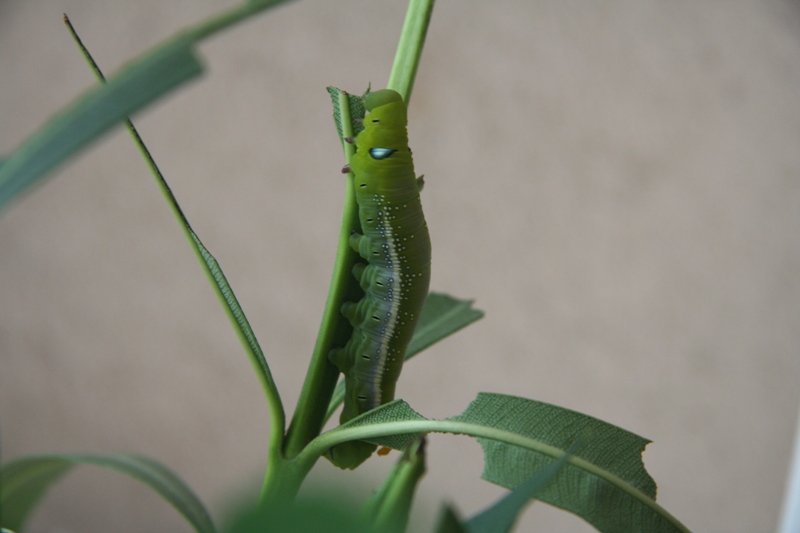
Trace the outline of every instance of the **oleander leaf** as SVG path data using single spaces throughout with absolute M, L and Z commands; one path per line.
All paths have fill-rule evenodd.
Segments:
M 0 169 L 0 210 L 18 195 L 27 190 L 63 161 L 133 113 L 187 81 L 196 77 L 202 72 L 202 68 L 192 49 L 193 42 L 189 39 L 177 39 L 153 53 L 131 64 L 109 79 L 108 83 L 94 88 L 44 124 L 15 150 L 5 158 Z
M 330 86 L 326 88 L 331 98 L 334 110 L 333 115 L 334 121 L 340 138 L 349 137 L 354 137 L 363 129 L 363 125 L 357 122 L 365 117 L 366 111 L 363 103 L 363 99 L 359 96 L 353 95 L 334 87 Z M 348 109 L 343 109 L 343 98 L 345 98 L 348 105 Z M 343 117 L 347 117 L 349 124 L 346 124 Z
M 560 459 L 552 462 L 549 466 L 535 474 L 529 479 L 519 485 L 512 491 L 485 510 L 469 519 L 465 524 L 470 533 L 505 533 L 510 532 L 519 514 L 550 482 L 564 465 L 569 456 L 565 454 Z
M 161 464 L 150 458 L 131 454 L 107 453 L 103 454 L 61 454 L 26 456 L 6 463 L 0 469 L 1 484 L 0 489 L 0 515 L 3 527 L 20 530 L 33 510 L 53 484 L 78 465 L 93 465 L 113 470 L 138 480 L 151 488 L 182 514 L 198 533 L 216 533 L 216 528 L 208 512 L 200 500 L 179 477 Z
M 687 533 L 688 529 L 655 502 L 656 486 L 644 467 L 640 455 L 649 441 L 632 433 L 592 417 L 550 404 L 502 394 L 481 393 L 462 414 L 443 420 L 427 420 L 400 399 L 387 403 L 321 435 L 304 452 L 304 462 L 345 440 L 359 440 L 400 450 L 406 449 L 420 433 L 439 432 L 476 437 L 484 450 L 484 478 L 513 490 L 560 458 L 566 461 L 553 480 L 536 494 L 536 498 L 578 515 L 604 533 Z
M 406 353 L 405 359 L 408 360 L 423 350 L 482 318 L 484 314 L 481 310 L 473 309 L 471 300 L 459 300 L 446 294 L 431 292 L 427 298 L 421 314 L 420 319 Z
M 592 417 L 550 404 L 502 394 L 480 393 L 464 413 L 448 420 L 492 428 L 498 431 L 497 438 L 478 438 L 486 457 L 483 478 L 512 490 L 565 454 L 571 454 L 552 482 L 537 494 L 537 498 L 578 515 L 603 533 L 632 532 L 684 532 L 688 530 L 655 502 L 656 485 L 642 464 L 641 455 L 649 441 L 632 433 Z

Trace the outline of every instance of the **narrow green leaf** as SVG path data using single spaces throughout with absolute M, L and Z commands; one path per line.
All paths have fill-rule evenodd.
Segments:
M 431 292 L 427 298 L 411 342 L 408 347 L 405 359 L 408 360 L 423 350 L 478 320 L 485 316 L 482 311 L 472 308 L 472 300 L 459 300 L 446 294 Z
M 409 518 L 415 490 L 426 471 L 425 460 L 425 437 L 419 437 L 412 445 L 407 448 L 382 485 L 374 495 L 365 503 L 364 514 L 376 531 L 387 533 L 404 533 Z
M 21 461 L 9 463 L 0 469 L 0 525 L 10 528 L 17 529 L 23 526 L 34 506 L 38 503 L 52 483 L 58 480 L 72 468 L 73 463 L 57 458 L 50 458 L 42 457 L 37 461 L 27 462 Z
M 263 352 L 245 314 L 223 272 L 214 256 L 207 250 L 189 224 L 188 220 L 182 217 L 182 222 L 192 245 L 199 259 L 233 326 L 235 331 L 247 353 L 254 369 L 265 393 L 272 417 L 273 424 L 271 438 L 280 439 L 283 433 L 285 417 L 280 396 Z M 177 201 L 170 193 L 167 200 L 175 203 L 175 208 L 179 209 Z
M 358 123 L 355 119 L 363 119 L 366 112 L 363 103 L 363 99 L 359 96 L 353 95 L 334 87 L 330 86 L 326 88 L 331 98 L 333 106 L 333 114 L 334 120 L 340 139 L 344 139 L 344 137 L 355 136 L 363 129 L 363 124 Z M 350 122 L 349 127 L 345 127 L 341 102 L 341 97 L 346 95 L 349 106 L 349 113 L 347 113 L 345 119 Z
M 4 208 L 12 199 L 32 186 L 50 170 L 131 114 L 183 83 L 199 75 L 203 69 L 193 53 L 190 40 L 178 40 L 124 69 L 107 83 L 92 90 L 43 125 L 28 139 L 6 158 L 0 169 L 0 211 Z
M 487 509 L 471 518 L 466 525 L 470 533 L 505 533 L 510 532 L 519 514 L 556 475 L 563 466 L 569 456 L 565 453 L 560 460 L 554 461 L 546 468 L 533 476 Z
M 482 311 L 472 308 L 472 301 L 456 299 L 448 295 L 432 292 L 427 297 L 420 319 L 405 355 L 406 361 L 416 355 L 423 350 L 485 316 Z M 335 389 L 325 418 L 328 420 L 344 399 L 345 387 L 344 380 L 340 380 Z
M 557 406 L 507 395 L 480 393 L 464 413 L 449 420 L 489 427 L 536 440 L 563 453 L 574 448 L 574 456 L 558 474 L 555 481 L 538 494 L 537 498 L 580 516 L 602 532 L 670 532 L 687 531 L 680 523 L 655 504 L 656 486 L 644 467 L 640 457 L 648 440 L 600 420 Z M 512 489 L 548 465 L 555 456 L 493 439 L 479 438 L 485 457 L 484 479 Z
M 215 533 L 216 529 L 208 512 L 199 499 L 182 480 L 164 466 L 150 458 L 127 454 L 109 453 L 111 454 L 58 454 L 23 457 L 6 463 L 0 470 L 0 478 L 3 482 L 0 488 L 0 513 L 4 527 L 18 530 L 22 528 L 27 517 L 53 483 L 59 479 L 75 466 L 82 464 L 93 465 L 117 471 L 140 481 L 155 491 L 180 512 L 198 533 Z
M 345 196 L 336 255 L 328 295 L 313 352 L 292 420 L 286 434 L 284 452 L 287 457 L 293 458 L 312 440 L 319 435 L 327 419 L 329 405 L 339 376 L 339 370 L 328 358 L 331 348 L 345 345 L 352 333 L 352 326 L 340 311 L 342 302 L 359 300 L 364 294 L 351 270 L 359 257 L 349 244 L 349 238 L 353 231 L 361 231 L 352 172 L 345 178 Z M 348 117 L 353 117 L 350 107 L 351 99 L 347 93 L 329 88 L 339 120 L 340 134 L 349 137 L 354 135 L 351 127 L 353 123 Z M 341 141 L 346 163 L 350 160 L 355 151 L 354 145 Z
M 128 116 L 190 79 L 199 75 L 203 69 L 191 49 L 195 43 L 254 15 L 283 3 L 288 0 L 254 0 L 236 6 L 180 33 L 124 67 L 107 84 L 91 91 L 45 123 L 27 140 L 9 155 L 0 169 L 0 212 L 12 200 L 38 182 L 49 171 Z
M 225 310 L 255 370 L 263 388 L 271 414 L 272 430 L 270 434 L 270 446 L 272 451 L 278 451 L 282 443 L 285 421 L 285 415 L 280 397 L 263 353 L 254 333 L 240 305 L 217 260 L 208 250 L 194 231 L 162 173 L 131 120 L 126 118 L 125 123 L 133 140 L 155 179 L 158 186 L 194 251 Z M 107 83 L 102 71 L 66 16 L 65 21 L 82 53 L 99 80 L 103 83 Z

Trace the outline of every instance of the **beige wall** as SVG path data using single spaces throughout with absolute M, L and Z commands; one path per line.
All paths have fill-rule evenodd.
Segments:
M 411 106 L 412 149 L 427 183 L 423 199 L 434 244 L 433 289 L 476 300 L 487 318 L 407 366 L 397 392 L 425 415 L 443 417 L 458 413 L 481 390 L 512 393 L 563 405 L 610 421 L 652 439 L 644 460 L 659 485 L 659 502 L 698 532 L 770 532 L 775 528 L 800 396 L 800 237 L 800 6 L 791 1 L 669 2 L 441 2 L 437 6 Z M 118 131 L 56 172 L 55 178 L 3 213 L 0 219 L 0 419 L 4 459 L 34 452 L 124 450 L 152 455 L 173 467 L 220 514 L 226 500 L 247 481 L 254 488 L 263 468 L 268 419 L 257 381 L 202 274 L 126 134 Z M 385 85 L 403 16 L 404 2 L 305 0 L 249 22 L 202 45 L 207 76 L 136 118 L 191 221 L 227 272 L 268 356 L 288 409 L 293 408 L 326 296 L 342 197 L 341 159 L 324 87 L 330 83 L 355 92 Z M 217 2 L 6 1 L 0 4 L 0 152 L 6 153 L 48 116 L 94 82 L 59 20 L 65 10 L 107 72 L 182 27 L 220 9 Z M 115 531 L 190 531 L 172 510 L 137 484 L 87 467 L 58 486 L 32 523 L 37 532 Z M 480 448 L 468 439 L 434 436 L 430 446 L 430 471 L 420 493 L 423 532 L 441 500 L 453 501 L 468 515 L 503 493 L 480 479 Z M 527 514 L 519 531 L 590 531 L 581 521 L 537 503 Z M 378 458 L 351 476 L 320 463 L 315 479 L 360 480 L 365 495 L 393 462 Z

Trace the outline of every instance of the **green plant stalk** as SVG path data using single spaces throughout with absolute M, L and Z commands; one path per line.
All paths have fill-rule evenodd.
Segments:
M 435 0 L 410 0 L 409 6 L 388 83 L 387 88 L 393 89 L 401 94 L 407 106 L 409 103 L 425 40 Z
M 350 440 L 367 440 L 394 435 L 415 434 L 435 432 L 456 434 L 488 439 L 530 450 L 558 459 L 571 452 L 507 431 L 466 422 L 447 420 L 409 420 L 405 421 L 378 423 L 342 429 L 338 428 L 326 432 L 310 443 L 296 459 L 299 464 L 313 463 L 317 457 L 336 444 Z M 658 512 L 680 531 L 687 533 L 691 533 L 684 525 L 649 497 L 628 483 L 603 469 L 575 455 L 568 455 L 567 463 L 598 477 L 627 493 L 640 502 Z
M 346 296 L 359 295 L 358 283 L 350 272 L 358 257 L 349 246 L 349 236 L 354 229 L 360 228 L 352 174 L 348 174 L 345 196 L 345 202 L 334 270 L 321 325 L 304 384 L 284 444 L 284 455 L 292 459 L 313 439 L 318 436 L 327 417 L 327 410 L 338 376 L 338 370 L 328 361 L 328 354 L 332 346 L 341 345 L 335 340 L 346 341 L 351 333 L 350 325 L 342 318 L 340 311 L 341 303 L 347 300 Z M 388 87 L 398 90 L 407 102 L 419 62 L 433 6 L 433 0 L 410 0 L 409 6 L 393 66 Z M 343 116 L 349 117 L 349 103 L 344 95 L 340 95 L 340 104 Z M 348 163 L 355 150 L 352 145 L 343 142 L 345 159 Z M 344 136 L 353 136 L 349 120 L 344 120 Z M 359 297 L 349 298 L 355 301 Z
M 424 437 L 420 437 L 406 449 L 402 456 L 377 492 L 368 500 L 364 507 L 363 513 L 369 517 L 374 530 L 388 533 L 400 533 L 405 532 L 411 510 L 415 489 L 426 472 L 425 449 L 426 441 Z
M 349 246 L 349 237 L 352 231 L 360 227 L 352 172 L 346 178 L 345 198 L 336 257 L 327 301 L 313 353 L 293 418 L 287 433 L 283 451 L 287 458 L 293 458 L 312 440 L 319 435 L 325 420 L 325 415 L 340 371 L 327 359 L 331 346 L 344 345 L 351 333 L 351 327 L 340 311 L 341 303 L 358 294 L 357 282 L 350 271 L 359 257 Z M 342 122 L 345 136 L 353 136 L 350 115 L 349 102 L 345 94 L 341 94 L 339 104 L 343 116 L 348 118 Z M 343 148 L 347 162 L 355 151 L 354 146 L 343 142 Z
M 280 454 L 269 454 L 268 464 L 259 500 L 259 504 L 265 508 L 267 512 L 278 511 L 293 503 L 306 477 L 315 464 L 318 457 L 310 461 L 296 461 L 284 459 Z
M 131 120 L 127 117 L 125 124 L 137 147 L 152 173 L 160 190 L 166 199 L 185 236 L 189 242 L 218 297 L 255 369 L 266 397 L 271 420 L 270 443 L 269 447 L 271 452 L 280 452 L 285 424 L 285 414 L 280 396 L 273 378 L 255 339 L 250 337 L 252 333 L 246 318 L 239 307 L 234 295 L 215 259 L 205 247 L 191 227 L 164 177 Z M 64 20 L 87 62 L 101 83 L 105 83 L 105 76 L 65 15 Z M 231 307 L 227 297 L 231 297 L 237 309 Z M 225 294 L 220 282 L 226 287 L 229 294 Z M 270 453 L 271 456 L 278 453 Z

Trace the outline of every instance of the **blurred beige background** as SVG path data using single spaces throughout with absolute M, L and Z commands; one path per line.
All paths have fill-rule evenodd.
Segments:
M 800 396 L 800 181 L 800 6 L 796 1 L 664 2 L 617 1 L 461 2 L 442 0 L 437 4 L 410 109 L 410 133 L 418 171 L 427 175 L 423 201 L 434 244 L 433 289 L 476 300 L 486 320 L 442 343 L 406 367 L 397 392 L 426 416 L 444 417 L 459 413 L 480 390 L 503 392 L 552 402 L 599 417 L 654 440 L 643 457 L 659 488 L 659 502 L 697 532 L 771 532 L 776 527 Z M 259 385 L 200 269 L 127 135 L 120 129 L 57 171 L 52 179 L 0 215 L 0 420 L 3 460 L 35 452 L 124 450 L 148 454 L 172 466 L 221 517 L 231 496 L 249 487 L 256 491 L 264 468 L 268 420 Z M 325 85 L 356 91 L 385 85 L 404 14 L 405 1 L 303 0 L 258 17 L 210 40 L 200 50 L 208 69 L 204 78 L 135 117 L 140 129 L 198 233 L 220 261 L 264 347 L 288 409 L 293 409 L 324 304 L 333 259 L 343 189 L 342 162 Z M 7 0 L 0 3 L 0 153 L 7 153 L 40 123 L 95 82 L 60 21 L 66 11 L 106 72 L 182 28 L 220 10 L 231 1 L 113 2 Z M 88 532 L 191 531 L 178 515 L 138 483 L 87 467 L 70 476 L 52 492 L 32 522 L 31 532 Z M 442 501 L 454 502 L 466 516 L 488 505 L 504 491 L 480 480 L 480 448 L 468 438 L 432 436 L 428 475 L 419 493 L 416 531 L 428 531 Z M 357 484 L 360 498 L 374 488 L 397 456 L 392 454 L 348 475 L 321 461 L 312 481 Z M 528 510 L 518 531 L 586 532 L 593 529 L 574 517 L 537 503 Z

